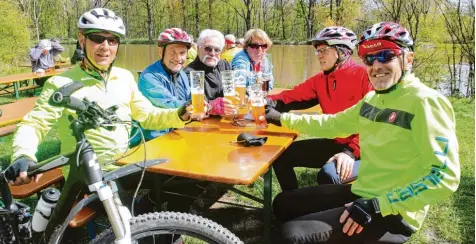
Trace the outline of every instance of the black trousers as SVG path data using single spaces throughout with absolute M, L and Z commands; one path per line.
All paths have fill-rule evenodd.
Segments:
M 361 233 L 350 236 L 342 232 L 343 225 L 339 221 L 340 217 L 345 209 L 344 205 L 353 201 L 361 197 L 351 193 L 351 185 L 320 185 L 283 192 L 277 195 L 273 203 L 274 213 L 280 225 L 274 232 L 274 243 L 291 243 L 295 244 L 318 243 L 402 243 L 408 240 L 413 231 L 400 215 L 379 216 L 372 219 L 372 222 L 366 225 Z
M 294 171 L 294 167 L 320 168 L 327 167 L 319 172 L 316 180 L 319 185 L 324 184 L 339 184 L 340 180 L 335 171 L 335 164 L 332 168 L 328 168 L 333 165 L 326 165 L 327 161 L 336 154 L 342 152 L 346 146 L 338 143 L 331 139 L 309 139 L 294 142 L 277 158 L 273 164 L 273 168 L 279 183 L 283 191 L 293 190 L 298 188 L 298 184 L 296 175 Z M 355 164 L 351 176 L 357 176 L 358 168 Z

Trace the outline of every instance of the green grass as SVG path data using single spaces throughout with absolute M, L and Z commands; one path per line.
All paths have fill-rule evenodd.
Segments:
M 461 181 L 459 188 L 452 196 L 431 207 L 428 217 L 425 221 L 422 229 L 411 238 L 410 243 L 474 243 L 474 221 L 475 191 L 474 164 L 475 160 L 474 156 L 475 140 L 474 134 L 475 128 L 475 114 L 474 101 L 463 98 L 450 98 L 456 114 L 457 126 L 457 133 L 460 149 Z M 56 130 L 52 130 L 46 137 L 38 151 L 37 156 L 40 161 L 59 153 L 60 147 Z M 13 136 L 0 137 L 0 165 L 6 166 L 10 163 L 11 145 Z M 298 168 L 297 175 L 301 186 L 310 186 L 315 184 L 317 170 L 310 169 Z M 262 196 L 263 180 L 258 180 L 250 186 L 236 186 L 240 189 L 258 197 Z M 250 204 L 254 203 L 231 192 L 228 196 L 238 202 Z M 281 191 L 278 183 L 275 177 L 273 179 L 273 197 Z M 241 212 L 219 217 L 225 219 L 235 219 Z M 253 231 L 251 235 L 260 235 L 262 231 Z M 304 135 L 297 139 L 305 139 L 310 137 Z M 232 230 L 233 228 L 223 224 Z M 259 215 L 256 219 L 261 220 Z M 218 218 L 217 222 L 222 223 Z

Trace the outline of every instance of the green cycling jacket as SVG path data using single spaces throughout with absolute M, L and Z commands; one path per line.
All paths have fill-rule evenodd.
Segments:
M 393 91 L 383 94 L 379 94 L 373 91 L 369 93 L 356 105 L 340 113 L 333 115 L 301 115 L 285 114 L 281 115 L 281 121 L 284 126 L 315 136 L 328 138 L 345 137 L 354 134 L 360 134 L 361 160 L 358 178 L 351 187 L 353 193 L 367 199 L 376 197 L 379 201 L 379 207 L 383 216 L 400 214 L 408 224 L 417 230 L 421 227 L 430 205 L 435 203 L 447 197 L 458 188 L 460 177 L 460 169 L 458 153 L 458 144 L 455 132 L 455 116 L 450 102 L 442 95 L 436 91 L 425 86 L 412 74 L 408 74 L 396 87 Z
M 149 129 L 182 128 L 186 121 L 182 121 L 179 117 L 176 109 L 164 109 L 153 106 L 142 94 L 139 90 L 133 76 L 129 71 L 116 67 L 112 67 L 107 81 L 103 81 L 101 77 L 93 73 L 84 71 L 78 64 L 70 70 L 49 79 L 45 84 L 40 96 L 31 112 L 27 114 L 19 125 L 13 140 L 13 148 L 12 161 L 23 155 L 27 156 L 37 161 L 35 156 L 39 144 L 53 126 L 57 126 L 61 144 L 62 154 L 75 151 L 76 142 L 69 127 L 70 123 L 68 119 L 69 114 L 76 117 L 74 110 L 53 106 L 48 103 L 50 96 L 59 88 L 73 81 L 80 81 L 84 87 L 75 92 L 72 96 L 81 100 L 86 97 L 91 101 L 95 101 L 101 107 L 105 109 L 115 105 L 119 107 L 116 112 L 120 120 L 129 122 L 133 119 L 140 122 L 143 127 Z M 129 133 L 131 129 L 131 125 L 119 125 L 112 131 L 102 128 L 87 130 L 85 134 L 95 151 L 102 166 L 124 153 L 128 147 Z M 111 170 L 117 167 L 109 163 L 103 170 Z

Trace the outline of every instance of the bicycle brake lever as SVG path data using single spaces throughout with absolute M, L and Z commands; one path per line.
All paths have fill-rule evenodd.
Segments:
M 136 163 L 127 165 L 115 170 L 110 172 L 105 175 L 104 176 L 104 181 L 106 182 L 120 178 L 142 170 L 144 167 L 144 162 L 142 161 Z M 145 169 L 155 165 L 163 163 L 168 162 L 168 159 L 152 159 L 154 160 L 149 160 L 145 161 Z

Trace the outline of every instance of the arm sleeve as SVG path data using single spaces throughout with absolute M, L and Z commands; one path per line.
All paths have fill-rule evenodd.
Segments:
M 308 79 L 304 82 L 300 84 L 295 86 L 293 89 L 289 90 L 282 91 L 281 93 L 273 95 L 272 95 L 267 96 L 273 100 L 280 100 L 287 104 L 294 102 L 310 101 L 311 100 L 318 99 L 317 94 L 314 83 L 315 83 L 317 79 L 315 76 Z
M 142 94 L 138 89 L 136 83 L 132 81 L 130 85 L 132 94 L 130 104 L 131 110 L 131 118 L 141 123 L 141 126 L 146 129 L 158 130 L 172 128 L 183 128 L 187 121 L 183 121 L 179 118 L 177 109 L 167 109 L 156 107 L 146 98 Z M 132 76 L 130 80 L 134 81 Z
M 402 187 L 395 188 L 383 195 L 378 197 L 381 212 L 383 216 L 406 211 L 416 211 L 447 197 L 458 188 L 460 177 L 460 169 L 458 151 L 458 144 L 455 132 L 455 119 L 453 110 L 448 100 L 442 96 L 437 98 L 426 98 L 418 107 L 415 112 L 416 115 L 412 124 L 412 129 L 413 139 L 418 150 L 422 156 L 421 167 L 426 170 L 427 174 L 415 177 L 415 180 Z
M 41 57 L 42 53 L 42 49 L 37 47 L 33 48 L 31 48 L 30 51 L 30 55 L 31 61 L 36 61 Z
M 165 84 L 167 81 L 163 79 L 160 75 L 152 73 L 142 73 L 139 79 L 139 84 L 138 82 L 140 92 L 151 102 L 154 106 L 162 108 L 177 108 L 184 104 L 186 101 L 179 99 L 172 95 L 172 93 L 166 88 Z
M 359 103 L 341 112 L 332 115 L 328 114 L 316 115 L 300 115 L 285 113 L 281 115 L 281 122 L 283 126 L 296 130 L 303 133 L 318 137 L 329 138 L 331 139 L 337 137 L 346 137 L 353 134 L 358 134 L 359 118 L 359 112 L 363 102 L 363 99 Z
M 352 153 L 354 155 L 350 155 L 350 154 L 345 151 L 347 151 L 345 148 L 343 152 L 349 154 L 349 155 L 354 157 L 354 159 L 359 159 L 360 157 L 360 150 L 359 139 L 359 135 L 353 135 L 347 138 L 348 139 L 351 141 L 347 144 L 348 150 L 348 152 Z
M 235 56 L 232 61 L 231 65 L 233 70 L 245 70 L 249 71 L 250 69 L 250 62 L 243 56 Z
M 52 127 L 62 115 L 64 108 L 49 105 L 48 102 L 50 96 L 59 88 L 49 81 L 55 78 L 51 78 L 46 82 L 40 95 L 34 107 L 23 119 L 19 124 L 13 139 L 13 145 L 12 162 L 17 158 L 23 155 L 27 156 L 35 161 L 37 161 L 35 154 L 36 154 L 39 144 Z

